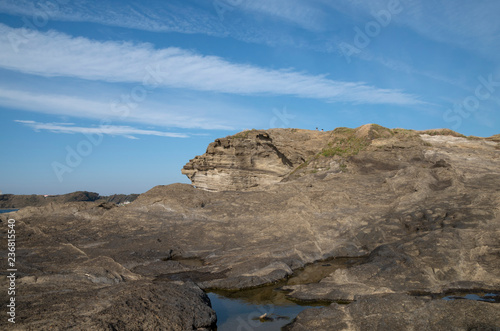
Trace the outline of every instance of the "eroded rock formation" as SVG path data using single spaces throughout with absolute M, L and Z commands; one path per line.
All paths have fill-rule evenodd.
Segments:
M 292 129 L 250 130 L 216 140 L 208 146 L 205 154 L 197 156 L 185 165 L 182 171 L 192 182 L 195 187 L 211 191 L 240 190 L 252 189 L 258 186 L 265 187 L 288 179 L 302 173 L 302 169 L 324 170 L 339 169 L 344 166 L 338 162 L 346 157 L 355 155 L 363 150 L 367 150 L 369 146 L 386 146 L 391 144 L 405 148 L 424 144 L 418 134 L 439 135 L 444 135 L 452 137 L 465 137 L 450 130 L 444 129 L 421 132 L 399 129 L 392 130 L 373 124 L 367 124 L 356 129 L 340 128 L 326 132 Z M 319 157 L 326 156 L 326 160 Z
M 188 176 L 196 187 L 213 191 L 234 190 L 239 190 L 259 186 L 274 184 L 280 181 L 296 167 L 318 152 L 325 143 L 325 133 L 314 131 L 291 129 L 272 129 L 267 131 L 259 130 L 245 131 L 236 135 L 219 139 L 209 145 L 205 154 L 197 157 L 184 166 L 182 173 Z

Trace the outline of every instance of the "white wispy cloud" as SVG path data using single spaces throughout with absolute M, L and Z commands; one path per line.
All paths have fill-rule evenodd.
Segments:
M 23 29 L 13 29 L 0 23 L 0 67 L 7 69 L 35 75 L 75 77 L 90 80 L 98 80 L 110 82 L 126 82 L 157 86 L 243 95 L 287 95 L 305 98 L 320 99 L 332 102 L 345 102 L 375 104 L 413 105 L 423 103 L 415 96 L 398 90 L 377 88 L 361 82 L 348 82 L 329 79 L 324 76 L 315 76 L 290 70 L 274 70 L 247 64 L 232 63 L 216 56 L 206 56 L 178 48 L 155 49 L 151 44 L 136 44 L 125 42 L 102 42 L 80 37 L 74 38 L 68 35 L 53 31 L 46 32 L 30 31 L 28 37 L 20 43 L 17 52 L 12 48 L 12 35 L 23 36 Z
M 123 1 L 119 6 L 114 6 L 108 1 L 98 1 L 76 0 L 61 4 L 57 1 L 51 2 L 52 6 L 40 6 L 40 2 L 36 0 L 1 0 L 0 5 L 0 12 L 16 15 L 23 15 L 27 17 L 42 16 L 50 20 L 99 23 L 104 25 L 158 32 L 175 32 L 192 34 L 197 33 L 221 37 L 231 36 L 234 38 L 248 42 L 271 44 L 289 44 L 290 40 L 285 40 L 266 27 L 255 23 L 264 21 L 271 24 L 277 23 L 292 24 L 308 30 L 316 31 L 321 29 L 326 20 L 322 11 L 303 0 L 284 0 L 266 1 L 262 0 L 248 1 L 219 0 L 215 1 L 153 0 L 147 2 L 136 0 Z M 243 21 L 238 13 L 246 16 Z M 265 19 L 262 14 L 266 15 Z
M 206 10 L 186 1 L 149 1 L 145 3 L 141 1 L 124 1 L 117 5 L 108 1 L 94 1 L 82 0 L 41 2 L 37 0 L 1 0 L 0 5 L 0 12 L 16 15 L 23 15 L 29 18 L 38 17 L 41 21 L 45 19 L 50 20 L 99 23 L 105 25 L 123 27 L 142 30 L 160 32 L 201 33 L 212 35 L 224 35 L 224 27 L 217 17 L 215 8 L 211 6 Z
M 28 120 L 15 120 L 15 122 L 20 123 L 29 127 L 36 131 L 49 131 L 54 133 L 75 134 L 77 133 L 82 134 L 94 134 L 101 135 L 122 136 L 131 139 L 138 139 L 133 135 L 144 135 L 164 137 L 175 138 L 186 138 L 190 136 L 184 134 L 167 132 L 152 130 L 147 130 L 139 129 L 129 126 L 105 125 L 101 125 L 94 127 L 87 127 L 75 126 L 70 123 L 44 123 Z
M 318 35 L 311 35 L 308 41 L 300 40 L 291 33 L 285 35 L 288 23 L 313 32 L 328 31 L 329 35 L 340 31 L 335 26 L 336 16 L 340 13 L 345 18 L 361 24 L 373 19 L 372 13 L 387 9 L 391 1 L 385 0 L 362 1 L 358 0 L 264 0 L 242 1 L 225 0 L 215 1 L 182 1 L 178 0 L 141 2 L 133 0 L 125 1 L 118 7 L 107 1 L 74 0 L 58 5 L 59 1 L 47 2 L 42 6 L 39 0 L 1 0 L 0 5 L 0 12 L 29 17 L 36 15 L 53 20 L 84 22 L 93 22 L 110 26 L 116 26 L 149 31 L 162 32 L 198 33 L 221 37 L 230 36 L 240 40 L 271 45 L 286 45 L 328 51 L 329 45 L 313 41 Z M 444 0 L 438 1 L 414 0 L 399 0 L 403 11 L 392 18 L 397 25 L 407 27 L 429 39 L 448 44 L 452 44 L 491 57 L 496 57 L 500 48 L 497 37 L 500 32 L 500 22 L 497 18 L 500 7 L 500 3 L 495 0 L 470 1 L 464 0 Z M 275 34 L 272 28 L 278 23 L 284 23 L 280 34 Z M 324 34 L 320 39 L 330 37 Z M 53 6 L 46 6 L 49 2 Z
M 231 115 L 230 110 L 234 109 L 231 104 L 227 105 L 204 101 L 191 100 L 187 102 L 183 100 L 170 100 L 164 103 L 147 101 L 129 108 L 126 103 L 120 103 L 120 99 L 105 101 L 93 96 L 84 95 L 80 96 L 74 95 L 55 94 L 47 92 L 37 92 L 7 88 L 0 85 L 0 107 L 17 109 L 65 117 L 87 118 L 99 121 L 103 120 L 115 122 L 128 122 L 186 129 L 227 130 L 232 130 L 239 120 Z M 216 112 L 207 113 L 203 111 L 202 106 L 221 110 Z M 247 113 L 251 113 L 251 110 L 243 109 Z

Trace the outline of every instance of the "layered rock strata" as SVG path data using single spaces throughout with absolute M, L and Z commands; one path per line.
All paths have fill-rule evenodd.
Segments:
M 325 133 L 314 131 L 291 129 L 276 129 L 272 130 L 255 130 L 245 131 L 236 135 L 216 140 L 208 146 L 206 153 L 202 156 L 198 156 L 185 165 L 182 171 L 193 183 L 196 187 L 213 191 L 238 190 L 277 183 L 295 168 L 317 153 L 325 143 Z

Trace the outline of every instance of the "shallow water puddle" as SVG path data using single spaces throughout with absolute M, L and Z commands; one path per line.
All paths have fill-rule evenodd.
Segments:
M 468 293 L 470 294 L 462 295 L 450 295 L 442 298 L 442 299 L 447 300 L 471 300 L 487 302 L 492 303 L 500 303 L 500 296 L 499 294 L 491 293 Z
M 212 308 L 216 311 L 218 320 L 217 325 L 217 331 L 249 331 L 253 330 L 272 331 L 279 330 L 284 326 L 292 322 L 295 317 L 303 310 L 309 308 L 314 308 L 314 306 L 302 306 L 289 301 L 289 305 L 265 304 L 261 304 L 251 303 L 244 300 L 228 298 L 222 295 L 214 293 L 207 293 L 212 303 Z M 259 318 L 264 315 L 264 318 Z
M 315 283 L 328 276 L 337 269 L 349 267 L 361 263 L 364 259 L 356 258 L 339 258 L 315 263 L 295 272 L 289 279 L 268 286 L 238 291 L 210 291 L 208 295 L 212 303 L 212 308 L 216 311 L 218 319 L 217 331 L 275 331 L 292 322 L 297 315 L 302 311 L 309 308 L 319 308 L 330 304 L 326 302 L 306 303 L 300 304 L 287 298 L 285 291 L 280 290 L 281 286 Z
M 0 213 L 8 213 L 17 211 L 20 209 L 0 209 Z

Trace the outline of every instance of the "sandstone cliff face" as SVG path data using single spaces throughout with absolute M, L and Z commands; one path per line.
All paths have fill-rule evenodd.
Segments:
M 188 176 L 196 187 L 212 191 L 239 190 L 276 183 L 280 181 L 296 167 L 315 154 L 325 143 L 326 134 L 315 131 L 292 129 L 273 129 L 269 130 L 252 130 L 243 132 L 233 136 L 219 139 L 209 145 L 205 154 L 196 157 L 183 167 L 182 173 Z

